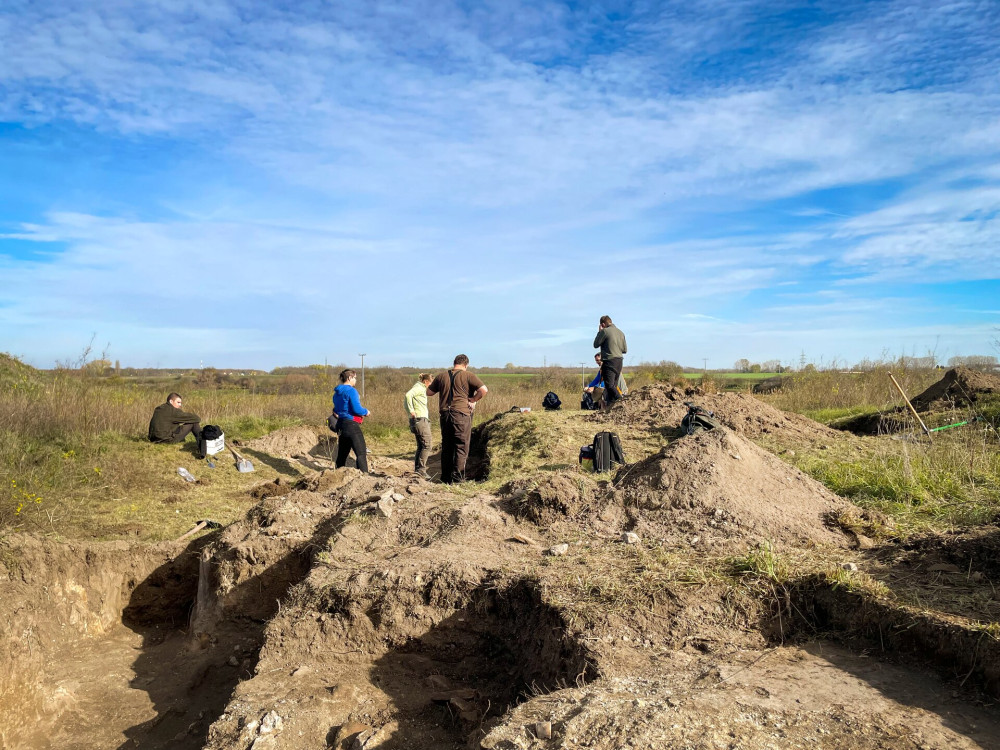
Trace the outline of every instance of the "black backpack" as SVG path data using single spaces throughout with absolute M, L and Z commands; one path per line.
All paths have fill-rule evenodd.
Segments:
M 561 402 L 556 393 L 550 391 L 544 396 L 542 404 L 543 408 L 547 410 L 560 410 Z
M 595 402 L 591 393 L 585 391 L 581 398 L 581 410 L 598 410 L 601 406 L 596 402 Z
M 696 405 L 691 402 L 685 402 L 688 410 L 681 423 L 681 428 L 685 435 L 691 435 L 702 431 L 715 429 L 720 426 L 713 412 Z
M 205 425 L 202 429 L 202 439 L 205 441 L 211 441 L 223 436 L 223 430 L 218 425 Z
M 625 465 L 625 459 L 619 438 L 616 433 L 603 431 L 596 434 L 593 441 L 594 459 L 594 471 L 598 473 L 610 471 L 614 463 Z

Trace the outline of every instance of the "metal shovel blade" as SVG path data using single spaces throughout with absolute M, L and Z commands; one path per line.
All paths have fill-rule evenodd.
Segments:
M 236 467 L 239 473 L 249 473 L 254 471 L 254 467 L 251 461 L 243 457 L 234 450 L 230 449 L 236 461 Z

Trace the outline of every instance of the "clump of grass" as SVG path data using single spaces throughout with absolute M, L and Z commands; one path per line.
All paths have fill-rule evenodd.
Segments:
M 765 541 L 751 548 L 745 555 L 730 558 L 728 562 L 731 573 L 738 577 L 749 576 L 777 584 L 787 583 L 790 577 L 790 565 L 788 560 L 776 552 L 773 546 L 770 542 Z

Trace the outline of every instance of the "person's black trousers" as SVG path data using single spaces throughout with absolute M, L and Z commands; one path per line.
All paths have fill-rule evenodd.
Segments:
M 472 415 L 454 411 L 445 411 L 440 413 L 440 421 L 442 437 L 441 470 L 441 481 L 447 484 L 464 481 L 466 465 L 471 440 L 472 420 Z
M 611 406 L 620 396 L 618 389 L 618 381 L 623 365 L 623 357 L 619 357 L 602 360 L 601 367 L 601 372 L 604 385 L 604 399 L 607 406 Z
M 337 468 L 343 467 L 346 463 L 349 454 L 353 449 L 357 468 L 364 473 L 369 473 L 367 457 L 367 451 L 365 439 L 359 423 L 350 418 L 340 417 L 338 421 L 338 452 L 335 464 Z

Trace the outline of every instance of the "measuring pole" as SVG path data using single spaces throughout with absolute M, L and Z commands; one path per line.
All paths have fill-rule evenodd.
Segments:
M 889 376 L 893 384 L 902 397 L 909 410 L 927 436 L 931 437 L 931 432 L 924 423 L 904 392 L 900 385 L 891 372 L 890 371 Z
M 365 396 L 365 370 L 364 359 L 367 353 L 358 353 L 361 358 L 361 367 L 362 371 L 361 382 L 361 396 L 363 400 Z

